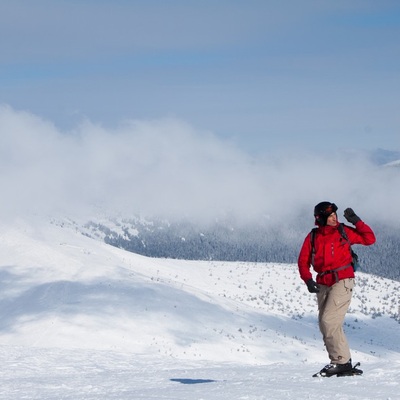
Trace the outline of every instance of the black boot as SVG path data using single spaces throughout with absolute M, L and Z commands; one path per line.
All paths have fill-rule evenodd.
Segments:
M 338 364 L 332 363 L 327 365 L 320 371 L 320 375 L 329 377 L 335 375 L 342 373 L 348 372 L 352 370 L 352 363 L 350 359 L 347 363 L 343 364 Z

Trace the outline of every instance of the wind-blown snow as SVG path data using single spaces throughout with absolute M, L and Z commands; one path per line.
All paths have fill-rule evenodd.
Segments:
M 361 273 L 357 275 L 358 285 L 345 323 L 354 361 L 361 361 L 365 376 L 346 378 L 311 378 L 312 374 L 328 362 L 317 325 L 315 295 L 309 294 L 299 277 L 295 265 L 253 263 L 206 262 L 147 258 L 118 249 L 87 237 L 69 223 L 44 223 L 41 218 L 21 220 L 0 228 L 0 325 L 1 399 L 272 399 L 316 398 L 321 399 L 399 399 L 400 365 L 399 300 L 400 283 Z

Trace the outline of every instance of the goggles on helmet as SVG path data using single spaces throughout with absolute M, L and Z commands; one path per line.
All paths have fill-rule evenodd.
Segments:
M 333 213 L 335 213 L 337 210 L 338 208 L 333 202 L 325 207 L 318 210 L 317 215 L 324 217 L 327 217 Z

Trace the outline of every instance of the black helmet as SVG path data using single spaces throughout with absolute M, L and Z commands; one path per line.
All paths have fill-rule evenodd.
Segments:
M 335 204 L 327 201 L 322 201 L 324 202 L 321 202 L 315 206 L 314 211 L 315 221 L 317 225 L 322 226 L 326 225 L 327 219 L 331 214 L 336 212 L 338 208 Z

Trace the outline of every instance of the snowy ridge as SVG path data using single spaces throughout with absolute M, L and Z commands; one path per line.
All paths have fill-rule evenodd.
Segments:
M 205 368 L 217 368 L 205 376 L 220 383 L 245 369 L 252 372 L 259 391 L 265 372 L 271 376 L 277 365 L 304 380 L 327 360 L 316 321 L 316 297 L 308 293 L 304 284 L 299 280 L 296 265 L 152 259 L 127 252 L 89 238 L 68 226 L 45 223 L 42 220 L 20 221 L 0 228 L 0 360 L 7 366 L 2 372 L 3 393 L 0 398 L 16 398 L 25 392 L 35 393 L 33 384 L 15 390 L 15 380 L 27 378 L 27 361 L 36 370 L 39 381 L 36 396 L 25 398 L 200 398 L 184 392 L 164 397 L 164 389 L 176 389 L 177 381 L 171 381 L 166 385 L 165 376 L 183 378 L 188 370 L 205 371 Z M 399 282 L 360 273 L 350 313 L 345 321 L 354 359 L 389 375 L 386 386 L 382 379 L 380 381 L 386 395 L 400 384 Z M 122 376 L 113 380 L 126 389 L 126 396 L 102 383 L 102 371 Z M 152 396 L 146 397 L 146 389 L 141 392 L 131 390 L 143 386 L 139 378 L 126 381 L 126 376 L 141 370 L 148 379 L 146 387 L 152 387 Z M 179 373 L 165 375 L 160 384 L 151 384 L 151 371 L 177 369 Z M 73 389 L 80 386 L 65 387 L 60 397 L 64 373 L 67 373 L 67 380 L 77 379 L 86 387 L 78 392 Z M 242 392 L 223 392 L 231 397 L 221 397 L 221 391 L 204 398 L 241 398 L 235 395 Z M 45 369 L 49 367 L 53 390 L 46 386 Z M 233 363 L 224 374 L 221 369 L 227 362 Z M 85 397 L 76 397 L 77 393 L 85 393 Z M 262 374 L 259 368 L 267 368 Z
M 400 167 L 400 160 L 396 160 L 385 164 L 384 167 Z

